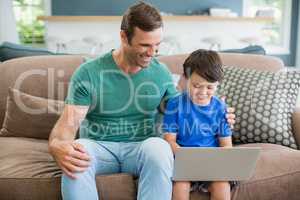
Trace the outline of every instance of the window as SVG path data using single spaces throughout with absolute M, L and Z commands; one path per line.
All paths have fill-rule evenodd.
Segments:
M 44 15 L 46 14 L 45 4 L 49 3 L 48 2 L 44 0 L 14 0 L 13 2 L 13 6 L 17 24 L 17 31 L 18 31 L 21 43 L 26 44 L 30 44 L 34 45 L 43 44 L 44 42 L 44 32 L 45 28 L 44 26 L 44 22 L 40 21 L 37 20 L 37 16 Z
M 263 30 L 263 34 L 264 36 L 263 41 L 266 45 L 267 52 L 274 54 L 289 54 L 290 30 L 291 24 L 292 0 L 244 0 L 244 9 L 243 14 L 246 16 L 252 16 L 250 17 L 259 16 L 274 16 L 272 22 L 267 22 Z

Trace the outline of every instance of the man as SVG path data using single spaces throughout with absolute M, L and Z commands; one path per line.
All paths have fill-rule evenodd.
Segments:
M 110 174 L 123 172 L 132 174 L 139 177 L 138 199 L 159 199 L 164 200 L 171 199 L 172 191 L 172 183 L 171 179 L 173 166 L 173 157 L 171 149 L 167 142 L 156 136 L 154 126 L 154 118 L 157 108 L 161 103 L 177 94 L 168 69 L 154 58 L 162 39 L 162 19 L 158 10 L 148 4 L 141 2 L 129 8 L 123 16 L 120 33 L 121 47 L 106 54 L 79 67 L 72 76 L 66 100 L 66 105 L 62 114 L 52 131 L 49 141 L 49 150 L 63 172 L 62 181 L 62 195 L 64 199 L 98 199 L 95 180 L 95 174 Z M 80 127 L 80 139 L 74 140 L 76 133 Z

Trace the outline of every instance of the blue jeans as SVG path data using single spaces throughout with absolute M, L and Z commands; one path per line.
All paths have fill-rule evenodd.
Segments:
M 80 200 L 84 199 L 95 200 L 99 199 L 96 187 L 95 176 L 99 174 L 128 173 L 139 177 L 139 183 L 137 199 L 140 200 L 170 200 L 172 195 L 172 181 L 171 179 L 173 171 L 173 158 L 172 151 L 168 143 L 159 137 L 152 137 L 140 142 L 116 142 L 98 141 L 87 139 L 78 139 L 77 142 L 83 145 L 88 152 L 91 158 L 90 165 L 85 172 L 76 173 L 77 179 L 71 179 L 63 173 L 62 180 L 62 195 L 64 200 Z

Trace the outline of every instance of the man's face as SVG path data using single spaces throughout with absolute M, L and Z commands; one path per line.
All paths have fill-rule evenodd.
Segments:
M 188 81 L 188 92 L 191 99 L 193 103 L 204 106 L 209 104 L 211 99 L 214 94 L 215 91 L 218 84 L 217 82 L 213 83 L 211 83 L 206 80 L 202 77 L 196 73 L 194 71 Z
M 136 27 L 135 26 L 133 36 L 130 43 L 128 40 L 124 32 L 122 34 L 122 41 L 124 48 L 125 56 L 129 62 L 131 66 L 138 66 L 143 68 L 148 66 L 150 63 L 152 59 L 158 51 L 158 49 L 162 39 L 162 28 L 159 28 L 149 32 L 144 31 Z

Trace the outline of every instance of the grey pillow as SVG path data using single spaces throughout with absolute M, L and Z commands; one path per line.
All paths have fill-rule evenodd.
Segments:
M 300 84 L 300 71 L 294 71 L 264 72 L 251 69 L 245 69 L 233 67 L 224 67 L 225 75 L 223 83 L 219 85 L 217 94 L 227 96 L 227 104 L 235 108 L 236 122 L 234 129 L 233 138 L 233 143 L 252 143 L 257 142 L 281 144 L 282 145 L 297 149 L 297 145 L 292 132 L 292 113 L 295 106 Z

